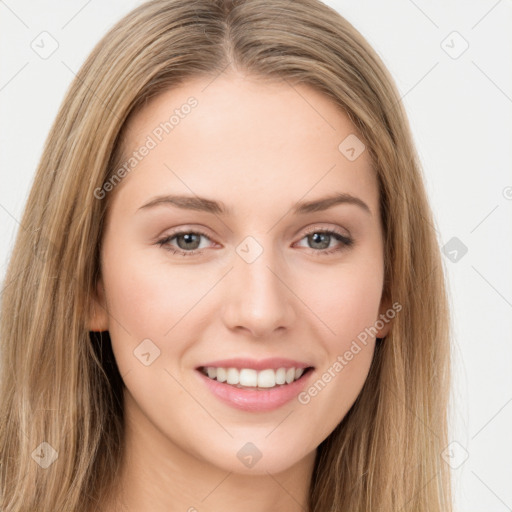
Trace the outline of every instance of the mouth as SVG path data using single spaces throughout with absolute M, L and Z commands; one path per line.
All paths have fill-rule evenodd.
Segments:
M 226 384 L 239 389 L 258 390 L 266 390 L 284 387 L 304 378 L 315 368 L 311 366 L 298 366 L 283 366 L 276 368 L 264 368 L 259 370 L 252 368 L 221 366 L 202 366 L 196 369 L 210 379 L 217 382 Z
M 250 358 L 236 358 L 212 361 L 206 362 L 195 368 L 197 375 L 206 387 L 217 399 L 234 408 L 253 413 L 263 413 L 275 410 L 292 401 L 308 384 L 314 376 L 315 367 L 305 362 L 284 358 L 273 357 L 257 360 Z

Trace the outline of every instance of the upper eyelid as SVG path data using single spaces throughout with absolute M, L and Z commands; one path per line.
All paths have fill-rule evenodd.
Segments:
M 169 234 L 170 235 L 161 236 L 165 238 L 177 236 L 181 234 L 187 234 L 191 233 L 204 235 L 209 238 L 212 238 L 206 231 L 201 228 L 186 228 L 182 229 L 177 227 L 177 230 Z M 312 225 L 314 226 L 305 229 L 304 234 L 306 235 L 312 232 L 336 232 L 342 229 L 349 233 L 345 236 L 349 237 L 351 232 L 346 228 L 342 228 L 330 227 L 318 225 Z

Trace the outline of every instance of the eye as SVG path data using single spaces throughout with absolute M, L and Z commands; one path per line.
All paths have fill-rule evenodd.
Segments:
M 201 236 L 209 240 L 209 237 L 205 234 L 201 232 L 191 231 L 180 231 L 167 236 L 157 241 L 157 244 L 174 254 L 178 254 L 184 256 L 199 254 L 203 251 L 199 250 L 204 248 L 206 246 L 201 247 Z M 177 248 L 172 244 L 173 240 L 176 240 Z
M 335 230 L 329 230 L 313 229 L 308 232 L 302 240 L 306 240 L 310 248 L 314 249 L 314 255 L 327 255 L 341 251 L 346 248 L 352 246 L 354 242 L 353 239 Z
M 338 252 L 353 245 L 353 239 L 335 230 L 323 230 L 318 228 L 309 231 L 301 240 L 306 240 L 310 249 L 314 249 L 313 254 L 318 255 L 326 255 Z M 197 255 L 202 254 L 202 249 L 207 248 L 208 244 L 201 246 L 201 238 L 210 239 L 206 234 L 199 231 L 187 231 L 183 230 L 166 236 L 155 243 L 174 254 L 182 256 Z

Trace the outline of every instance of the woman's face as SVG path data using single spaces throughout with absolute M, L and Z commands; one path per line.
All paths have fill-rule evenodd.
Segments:
M 388 324 L 376 334 L 373 328 L 388 305 L 380 304 L 383 285 L 383 243 L 377 182 L 367 152 L 354 134 L 355 128 L 330 100 L 306 85 L 271 84 L 238 75 L 223 75 L 214 80 L 193 79 L 154 98 L 130 120 L 121 183 L 103 187 L 111 195 L 101 254 L 102 272 L 97 310 L 90 326 L 94 330 L 109 330 L 118 367 L 125 383 L 125 411 L 135 429 L 159 440 L 161 453 L 185 453 L 227 471 L 264 474 L 285 470 L 313 452 L 349 411 L 365 382 L 373 355 L 375 337 L 385 335 Z M 294 383 L 286 383 L 300 374 L 289 368 L 309 368 Z

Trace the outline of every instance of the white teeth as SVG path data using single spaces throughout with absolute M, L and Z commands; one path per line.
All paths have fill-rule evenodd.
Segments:
M 227 371 L 227 381 L 226 379 L 227 384 L 231 384 L 234 385 L 239 384 L 239 373 L 237 369 L 233 368 L 228 368 Z
M 286 379 L 286 369 L 284 368 L 279 368 L 276 372 L 276 376 L 275 378 L 276 384 L 281 385 L 285 383 Z
M 222 368 L 217 368 L 216 371 L 217 375 L 216 376 L 217 381 L 221 382 L 225 382 L 227 380 L 226 369 Z
M 222 382 L 239 387 L 248 387 L 271 388 L 280 385 L 289 384 L 298 379 L 302 376 L 305 370 L 304 368 L 280 368 L 276 370 L 272 369 L 267 369 L 259 371 L 245 368 L 240 370 L 236 368 L 207 367 L 202 369 L 202 372 L 210 378 Z
M 258 387 L 270 388 L 275 386 L 276 385 L 275 378 L 275 371 L 271 369 L 267 369 L 259 372 L 258 373 Z
M 245 386 L 249 386 L 254 387 L 258 385 L 258 372 L 253 369 L 242 369 L 239 373 L 239 381 L 240 385 Z

